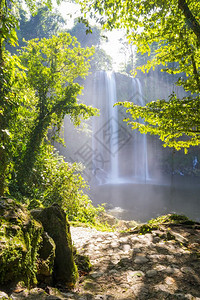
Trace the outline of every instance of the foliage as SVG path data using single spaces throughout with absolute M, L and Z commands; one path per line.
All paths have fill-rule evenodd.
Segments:
M 184 215 L 170 214 L 166 214 L 168 215 L 161 216 L 157 218 L 149 220 L 148 223 L 149 224 L 153 225 L 170 224 L 186 224 L 190 225 L 195 224 L 195 222 L 191 220 L 187 217 Z
M 143 133 L 148 131 L 152 134 L 158 134 L 165 139 L 165 145 L 174 147 L 178 149 L 200 144 L 198 127 L 199 119 L 194 110 L 199 101 L 200 83 L 199 64 L 200 66 L 200 25 L 199 21 L 200 15 L 200 2 L 197 0 L 193 1 L 187 0 L 157 1 L 139 0 L 134 1 L 127 0 L 123 1 L 121 0 L 87 1 L 81 0 L 77 2 L 82 3 L 82 8 L 86 15 L 89 10 L 91 15 L 97 18 L 101 24 L 108 29 L 117 28 L 125 28 L 130 42 L 134 43 L 141 54 L 147 53 L 151 55 L 151 50 L 156 51 L 152 59 L 147 61 L 146 65 L 138 67 L 144 72 L 153 69 L 157 66 L 162 65 L 164 71 L 170 74 L 179 74 L 179 79 L 176 84 L 183 86 L 186 91 L 189 91 L 194 95 L 187 99 L 187 104 L 184 99 L 177 99 L 176 95 L 171 95 L 170 99 L 164 103 L 163 100 L 155 102 L 143 108 L 130 104 L 130 108 L 129 113 L 133 109 L 133 115 L 141 113 L 146 116 L 146 123 L 144 126 L 140 120 L 133 128 L 140 128 Z M 157 124 L 152 124 L 152 114 L 148 118 L 145 109 L 148 113 L 152 106 L 155 112 L 157 109 L 156 120 Z M 189 112 L 191 118 L 186 118 L 180 127 L 180 117 L 185 116 Z M 168 113 L 174 105 L 176 110 L 174 119 L 172 114 L 168 115 Z M 186 133 L 187 137 L 182 141 L 178 139 Z M 157 45 L 157 50 L 154 49 L 154 45 Z M 159 109 L 162 103 L 162 110 Z M 169 126 L 165 126 L 168 121 Z M 164 121 L 164 126 L 161 125 Z M 182 116 L 177 118 L 178 115 Z
M 17 31 L 16 31 L 18 39 L 17 43 L 18 43 L 17 47 L 12 47 L 8 45 L 5 47 L 12 53 L 16 53 L 17 49 L 21 48 L 21 47 L 26 45 L 25 41 L 24 40 L 28 41 L 29 40 L 37 38 L 40 39 L 44 38 L 49 38 L 61 31 L 61 30 L 65 24 L 65 22 L 61 15 L 57 12 L 58 11 L 53 12 L 47 7 L 42 6 L 38 8 L 37 14 L 29 16 L 27 12 L 22 8 L 19 9 L 19 15 L 17 19 L 19 20 L 19 27 Z
M 185 216 L 184 215 L 170 214 L 166 214 L 168 215 L 159 216 L 158 218 L 152 219 L 147 222 L 147 224 L 143 224 L 139 226 L 137 228 L 140 234 L 144 234 L 149 233 L 154 230 L 158 229 L 162 225 L 169 225 L 169 226 L 173 224 L 192 225 L 196 224 L 195 223 L 195 222 L 189 219 Z
M 27 191 L 28 197 L 21 196 L 21 193 L 17 193 L 16 183 L 13 180 L 10 185 L 10 191 L 15 198 L 27 204 L 30 210 L 37 207 L 46 207 L 56 202 L 58 204 L 64 209 L 70 221 L 78 221 L 84 223 L 89 223 L 94 224 L 96 215 L 103 210 L 103 207 L 96 208 L 92 205 L 91 201 L 85 192 L 89 187 L 80 174 L 82 167 L 76 163 L 73 164 L 65 162 L 62 156 L 58 155 L 51 145 L 46 144 L 42 148 L 39 155 L 33 170 L 31 178 L 27 183 L 28 185 Z
M 180 150 L 181 148 L 185 148 L 185 150 L 192 145 L 193 146 L 200 145 L 200 135 L 199 137 L 200 129 L 200 122 L 199 118 L 200 112 L 200 98 L 198 97 L 194 98 L 186 97 L 181 100 L 177 98 L 175 94 L 172 94 L 168 103 L 164 100 L 158 100 L 154 102 L 147 103 L 145 107 L 138 106 L 130 102 L 118 103 L 118 105 L 122 105 L 126 108 L 128 108 L 127 111 L 131 115 L 132 119 L 126 117 L 125 121 L 135 129 L 137 128 L 141 133 L 148 133 L 160 136 L 160 139 L 164 142 L 164 146 L 174 147 L 176 150 Z M 147 124 L 141 124 L 139 118 L 143 118 Z
M 101 30 L 95 26 L 91 26 L 89 31 L 87 31 L 87 25 L 81 22 L 81 20 L 76 20 L 74 27 L 70 30 L 67 31 L 73 36 L 75 36 L 80 43 L 82 47 L 88 47 L 95 46 L 95 51 L 93 55 L 93 58 L 91 62 L 91 68 L 92 72 L 94 72 L 98 70 L 111 70 L 112 68 L 112 58 L 108 55 L 107 55 L 105 51 L 99 47 L 101 42 L 102 37 L 101 34 Z
M 7 175 L 9 171 L 11 157 L 10 152 L 11 145 L 10 143 L 11 139 L 10 130 L 11 124 L 15 123 L 16 110 L 15 110 L 18 105 L 18 98 L 13 90 L 13 84 L 16 80 L 17 76 L 15 78 L 16 69 L 16 65 L 18 65 L 18 60 L 11 58 L 9 54 L 5 50 L 5 45 L 8 44 L 13 48 L 17 43 L 17 37 L 16 30 L 19 24 L 18 23 L 17 13 L 21 5 L 21 2 L 14 0 L 10 1 L 6 0 L 2 0 L 0 3 L 0 25 L 1 23 L 0 32 L 0 135 L 1 139 L 0 144 L 0 155 L 1 159 L 0 168 L 0 195 L 3 195 L 6 190 Z M 27 7 L 32 14 L 36 13 L 38 8 L 36 0 L 25 0 Z M 51 8 L 52 4 L 51 0 L 43 0 L 41 4 L 46 5 Z M 57 0 L 56 2 L 58 3 L 61 1 Z
M 67 33 L 60 34 L 58 37 L 54 36 L 50 39 L 30 40 L 21 52 L 20 57 L 15 55 L 11 56 L 5 49 L 5 43 L 10 45 L 10 49 L 17 42 L 16 31 L 18 19 L 14 12 L 18 3 L 14 1 L 8 10 L 6 6 L 7 2 L 3 1 L 1 6 L 4 10 L 0 18 L 5 21 L 5 27 L 8 31 L 1 30 L 0 49 L 1 76 L 0 87 L 1 91 L 0 122 L 1 147 L 0 152 L 1 159 L 0 170 L 1 183 L 0 194 L 8 193 L 17 199 L 29 205 L 29 208 L 48 205 L 57 202 L 64 208 L 71 220 L 78 220 L 82 222 L 95 222 L 94 217 L 102 208 L 97 209 L 92 206 L 91 202 L 81 189 L 86 189 L 86 184 L 81 176 L 77 165 L 64 162 L 63 158 L 54 153 L 53 148 L 49 145 L 47 133 L 52 126 L 56 127 L 58 133 L 64 114 L 69 114 L 75 124 L 79 125 L 82 119 L 86 119 L 98 111 L 79 102 L 77 97 L 81 92 L 82 88 L 75 81 L 80 77 L 84 77 L 88 74 L 89 62 L 94 50 L 87 48 L 83 50 L 78 42 Z M 37 28 L 41 27 L 44 21 L 45 27 L 52 15 L 43 16 L 46 9 L 40 7 L 38 17 L 31 16 L 29 21 L 22 18 L 21 27 L 35 23 Z M 56 28 L 52 24 L 52 29 L 47 32 L 44 26 L 40 38 L 45 34 L 48 38 Z M 34 1 L 27 1 L 32 13 L 36 13 L 37 8 Z M 30 27 L 26 26 L 27 39 L 31 38 L 28 32 Z M 23 35 L 23 29 L 21 28 L 20 34 Z M 48 1 L 48 8 L 52 3 Z M 8 184 L 9 190 L 4 188 Z
M 75 36 L 80 43 L 82 47 L 90 47 L 98 45 L 100 43 L 101 35 L 100 28 L 99 30 L 96 26 L 92 26 L 91 29 L 91 33 L 90 33 L 86 31 L 87 29 L 86 25 L 82 23 L 77 20 L 75 20 L 75 24 L 72 29 L 68 30 L 71 36 Z
M 22 191 L 26 180 L 30 175 L 40 149 L 40 147 L 46 136 L 47 131 L 50 127 L 55 126 L 59 129 L 65 114 L 69 114 L 75 125 L 79 125 L 82 119 L 86 119 L 93 115 L 98 111 L 93 108 L 77 102 L 77 97 L 80 93 L 82 88 L 79 84 L 74 82 L 79 77 L 85 77 L 89 68 L 89 61 L 92 54 L 92 50 L 88 48 L 81 48 L 79 43 L 67 33 L 62 33 L 57 36 L 53 36 L 50 40 L 45 38 L 40 41 L 34 40 L 29 41 L 20 56 L 22 63 L 27 70 L 24 84 L 35 92 L 36 98 L 36 107 L 34 119 L 27 142 L 24 146 L 24 149 L 21 154 L 21 160 L 16 172 L 18 184 Z

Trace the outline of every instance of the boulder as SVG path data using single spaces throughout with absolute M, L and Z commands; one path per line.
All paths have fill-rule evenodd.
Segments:
M 28 210 L 22 205 L 11 199 L 4 198 L 0 198 L 0 267 L 0 285 L 5 286 L 16 283 L 20 281 L 24 282 L 28 286 L 35 285 L 37 282 L 36 276 L 37 272 L 37 254 L 43 230 L 41 224 L 32 218 Z
M 55 258 L 53 270 L 53 278 L 54 284 L 60 284 L 64 285 L 68 287 L 72 287 L 75 283 L 78 277 L 78 271 L 73 257 L 72 244 L 69 224 L 67 221 L 65 212 L 61 209 L 59 205 L 55 204 L 50 207 L 42 209 L 37 209 L 32 211 L 31 213 L 34 218 L 42 223 L 44 229 L 53 240 L 56 246 L 55 253 Z

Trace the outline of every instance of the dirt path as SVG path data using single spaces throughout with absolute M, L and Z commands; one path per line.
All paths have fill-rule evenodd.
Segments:
M 136 299 L 140 300 L 171 299 L 171 300 L 178 299 L 200 300 L 200 227 L 176 225 L 171 226 L 163 225 L 149 233 L 142 235 L 135 231 L 127 233 L 111 232 L 100 232 L 94 229 L 79 227 L 71 227 L 72 240 L 75 246 L 81 254 L 88 255 L 93 266 L 92 271 L 85 276 L 80 277 L 80 281 L 73 293 L 55 293 L 55 290 L 50 288 L 47 294 L 35 288 L 36 298 L 33 290 L 32 297 L 29 293 L 29 299 L 50 299 L 87 300 L 92 299 L 101 300 L 109 300 L 114 299 L 127 300 Z M 22 295 L 12 294 L 13 300 L 25 299 Z
M 103 233 L 92 229 L 76 228 L 72 228 L 72 236 L 75 245 L 80 252 L 89 256 L 93 265 L 93 269 L 89 276 L 82 278 L 79 288 L 79 292 L 86 290 L 95 296 L 86 295 L 79 299 L 151 299 L 200 299 L 200 233 L 200 229 L 194 229 L 177 225 L 170 228 L 164 226 L 160 229 L 155 230 L 150 233 L 143 235 L 137 233 L 121 234 L 116 232 L 112 233 Z

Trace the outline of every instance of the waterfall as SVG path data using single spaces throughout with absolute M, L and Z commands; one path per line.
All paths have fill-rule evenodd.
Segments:
M 99 71 L 96 74 L 94 82 L 94 96 L 95 94 L 94 106 L 100 109 L 100 117 L 94 118 L 92 126 L 93 136 L 92 135 L 93 161 L 93 173 L 97 180 L 98 184 L 102 184 L 110 182 L 116 182 L 119 176 L 118 146 L 118 111 L 117 107 L 114 108 L 113 106 L 116 101 L 116 91 L 115 74 L 112 72 Z
M 149 173 L 148 162 L 147 141 L 147 135 L 145 134 L 141 134 L 140 132 L 136 131 L 133 134 L 133 161 L 134 167 L 133 176 L 135 181 L 138 181 L 145 182 L 150 179 Z M 133 94 L 133 102 L 138 105 L 144 106 L 146 104 L 145 103 L 142 91 L 142 86 L 140 80 L 138 79 L 133 78 L 132 80 Z
M 107 96 L 109 116 L 109 124 L 110 144 L 110 160 L 111 158 L 110 165 L 111 165 L 110 170 L 110 181 L 114 181 L 118 180 L 119 174 L 119 170 L 118 149 L 118 112 L 117 107 L 113 107 L 116 102 L 117 98 L 116 91 L 116 87 L 115 76 L 113 72 L 107 72 L 105 73 L 106 77 L 106 80 Z
M 92 159 L 93 173 L 98 184 L 130 182 L 145 182 L 150 179 L 149 174 L 147 148 L 147 136 L 141 134 L 137 131 L 133 131 L 133 145 L 129 141 L 129 134 L 131 136 L 125 123 L 119 120 L 118 115 L 119 114 L 118 107 L 113 107 L 117 100 L 115 73 L 111 72 L 101 71 L 96 73 L 94 83 L 94 94 L 95 96 L 93 105 L 100 109 L 100 116 L 93 119 L 92 131 L 93 131 L 92 143 L 93 155 Z M 142 92 L 142 86 L 139 79 L 131 79 L 130 89 L 132 89 L 133 99 L 134 102 L 139 105 L 145 105 L 145 104 Z M 122 138 L 124 138 L 123 144 L 121 146 L 120 141 L 122 144 Z

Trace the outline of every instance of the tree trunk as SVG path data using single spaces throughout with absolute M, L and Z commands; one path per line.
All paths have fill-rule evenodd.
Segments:
M 178 6 L 180 10 L 182 10 L 183 13 L 185 17 L 189 23 L 190 28 L 191 28 L 197 37 L 198 41 L 200 41 L 200 25 L 193 14 L 192 13 L 189 8 L 185 0 L 178 0 Z

